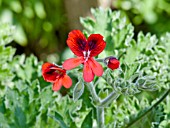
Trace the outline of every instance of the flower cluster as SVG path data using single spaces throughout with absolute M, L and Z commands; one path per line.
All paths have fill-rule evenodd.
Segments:
M 44 80 L 46 80 L 48 82 L 52 82 L 53 84 L 53 89 L 54 91 L 58 91 L 61 87 L 62 85 L 66 88 L 70 88 L 72 84 L 72 81 L 70 77 L 66 74 L 66 70 L 70 70 L 80 65 L 81 63 L 83 66 L 83 77 L 85 82 L 89 82 L 93 81 L 95 75 L 98 76 L 102 76 L 103 72 L 103 70 L 102 65 L 97 62 L 94 58 L 96 56 L 101 53 L 104 49 L 106 45 L 106 43 L 103 39 L 103 38 L 104 37 L 99 34 L 92 34 L 86 39 L 82 32 L 79 30 L 74 30 L 70 32 L 68 36 L 67 43 L 68 46 L 74 54 L 75 54 L 76 58 L 71 58 L 64 61 L 62 68 L 50 63 L 46 63 L 42 65 L 42 73 Z M 117 69 L 119 66 L 119 62 L 116 58 L 112 57 L 107 57 L 104 61 L 104 62 L 108 67 L 109 68 L 113 70 L 113 69 Z

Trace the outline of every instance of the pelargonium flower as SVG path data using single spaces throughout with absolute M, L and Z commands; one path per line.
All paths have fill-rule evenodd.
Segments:
M 97 76 L 102 76 L 103 72 L 103 68 L 102 67 L 93 57 L 94 57 L 101 53 L 104 49 L 106 45 L 106 43 L 103 39 L 103 38 L 104 37 L 99 34 L 92 34 L 86 39 L 82 32 L 79 30 L 74 30 L 70 32 L 68 36 L 67 43 L 68 46 L 71 50 L 77 57 L 75 58 L 71 58 L 65 61 L 63 64 L 64 69 L 69 70 L 74 68 L 82 64 L 84 65 L 83 72 L 83 76 L 85 81 L 87 82 L 91 82 L 94 78 L 95 74 Z
M 70 88 L 72 84 L 72 81 L 70 77 L 66 74 L 66 70 L 59 67 L 53 64 L 49 63 L 44 63 L 42 66 L 42 75 L 45 81 L 53 83 L 53 88 L 51 88 L 55 91 L 61 90 L 59 89 L 63 86 L 62 85 L 66 88 Z
M 115 57 L 111 56 L 106 58 L 105 58 L 104 62 L 108 67 L 109 68 L 113 70 L 119 68 L 120 63 L 119 60 L 118 61 Z

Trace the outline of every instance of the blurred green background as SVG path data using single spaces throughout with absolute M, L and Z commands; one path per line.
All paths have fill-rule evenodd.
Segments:
M 152 32 L 150 33 L 155 34 L 158 36 L 168 31 L 170 31 L 170 0 L 114 0 L 113 3 L 113 8 L 115 9 L 119 9 L 126 14 L 131 23 L 132 22 L 135 27 L 135 31 L 137 32 L 142 31 L 145 33 L 148 32 Z
M 14 0 L 0 0 L 0 22 L 8 22 L 12 24 L 16 27 L 14 40 L 11 45 L 17 49 L 16 54 L 20 54 L 24 53 L 27 55 L 33 54 L 38 57 L 39 60 L 50 61 L 61 63 L 61 56 L 66 47 L 66 42 L 67 36 L 69 31 L 73 29 L 83 29 L 79 22 L 79 17 L 83 17 L 90 16 L 90 8 L 100 7 L 106 8 L 110 7 L 113 10 L 121 10 L 127 18 L 135 27 L 135 32 L 143 31 L 145 33 L 149 31 L 153 34 L 160 35 L 165 32 L 170 30 L 170 0 L 92 0 L 94 1 L 88 0 L 81 1 L 75 0 Z

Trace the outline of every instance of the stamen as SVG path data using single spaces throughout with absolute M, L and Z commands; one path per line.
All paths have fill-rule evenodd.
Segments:
M 89 58 L 90 54 L 90 51 L 87 51 L 87 55 Z
M 85 61 L 86 62 L 90 56 L 90 51 L 89 50 L 87 51 L 83 51 L 83 53 Z

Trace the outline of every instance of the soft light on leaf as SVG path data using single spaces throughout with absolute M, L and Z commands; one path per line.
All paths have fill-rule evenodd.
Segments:
M 75 86 L 73 90 L 73 100 L 76 101 L 80 98 L 84 91 L 84 84 L 80 79 L 79 81 Z
M 27 39 L 26 35 L 22 26 L 18 25 L 16 28 L 17 31 L 16 32 L 14 35 L 14 40 L 19 44 L 22 46 L 26 46 L 27 44 Z

